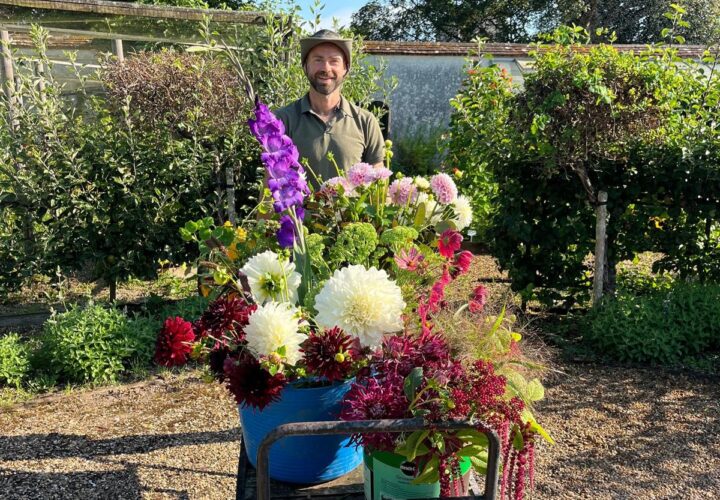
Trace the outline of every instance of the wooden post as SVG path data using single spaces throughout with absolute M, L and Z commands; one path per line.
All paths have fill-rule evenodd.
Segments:
M 118 62 L 123 62 L 124 58 L 123 41 L 120 39 L 114 39 L 111 41 L 112 45 L 112 52 L 116 57 Z
M 599 304 L 603 294 L 603 281 L 605 261 L 606 245 L 607 207 L 607 203 L 608 197 L 607 192 L 601 191 L 598 194 L 598 202 L 596 208 L 596 236 L 595 259 L 595 264 L 593 290 L 593 305 Z
M 234 174 L 234 170 L 231 165 L 227 165 L 225 169 L 226 181 L 225 180 L 226 192 L 226 198 L 227 212 L 228 220 L 234 225 L 236 222 L 235 199 Z
M 8 31 L 3 31 L 0 31 L 0 38 L 2 54 L 2 79 L 0 79 L 6 98 L 8 104 L 9 122 L 15 124 L 14 100 L 15 80 L 12 56 L 10 48 L 11 39 Z

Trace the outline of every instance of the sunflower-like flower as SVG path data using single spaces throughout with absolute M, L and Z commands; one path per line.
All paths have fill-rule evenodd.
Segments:
M 287 363 L 293 365 L 301 359 L 300 345 L 306 340 L 307 336 L 299 332 L 300 320 L 300 313 L 292 304 L 284 303 L 270 302 L 260 307 L 249 317 L 249 323 L 245 329 L 247 345 L 251 352 L 258 356 L 269 356 L 273 354 L 277 354 L 286 358 Z
M 343 380 L 350 376 L 353 366 L 353 362 L 357 355 L 357 350 L 353 348 L 353 339 L 339 328 L 336 327 L 319 333 L 311 332 L 301 350 L 303 354 L 308 373 L 327 378 L 330 381 Z
M 315 318 L 318 325 L 327 328 L 337 327 L 358 338 L 363 347 L 372 347 L 380 345 L 384 334 L 399 331 L 403 325 L 401 316 L 405 305 L 400 288 L 388 278 L 387 272 L 373 268 L 367 269 L 359 264 L 336 270 L 316 297 L 315 308 L 318 313 Z
M 240 271 L 247 276 L 254 300 L 261 304 L 271 301 L 296 303 L 298 298 L 298 291 L 301 281 L 301 275 L 295 271 L 295 264 L 282 259 L 274 251 L 268 250 L 251 258 Z

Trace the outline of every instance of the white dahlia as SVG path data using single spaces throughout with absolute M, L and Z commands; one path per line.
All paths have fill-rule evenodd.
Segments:
M 418 189 L 422 190 L 426 190 L 430 188 L 430 183 L 426 178 L 419 176 L 414 177 L 414 182 Z
M 425 222 L 430 225 L 436 224 L 442 220 L 443 210 L 441 206 L 432 198 L 426 193 L 419 193 L 417 200 L 418 205 L 424 204 L 425 208 Z
M 458 231 L 461 231 L 471 224 L 473 216 L 470 201 L 465 195 L 459 195 L 452 205 L 452 208 L 455 216 L 453 220 L 455 221 Z
M 375 268 L 366 269 L 363 265 L 355 265 L 336 270 L 333 275 L 325 284 L 315 299 L 315 308 L 318 312 L 315 319 L 319 326 L 327 328 L 337 327 L 358 338 L 362 346 L 376 347 L 380 345 L 384 334 L 399 331 L 403 326 L 401 315 L 405 307 L 400 288 L 388 276 L 386 272 Z
M 278 352 L 283 346 L 285 349 L 285 357 L 289 364 L 296 364 L 301 358 L 300 345 L 306 340 L 307 336 L 299 332 L 300 316 L 298 309 L 288 303 L 270 302 L 259 307 L 250 315 L 248 324 L 245 328 L 246 340 L 249 348 L 255 355 L 265 356 Z
M 261 304 L 271 301 L 296 303 L 298 298 L 298 291 L 301 281 L 301 275 L 295 271 L 294 263 L 282 260 L 275 252 L 269 250 L 251 257 L 240 271 L 246 275 L 255 301 Z

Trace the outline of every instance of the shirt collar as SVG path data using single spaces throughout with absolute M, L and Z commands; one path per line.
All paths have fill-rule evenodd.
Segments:
M 342 116 L 346 116 L 351 114 L 351 108 L 349 102 L 341 95 L 339 104 L 336 108 L 336 111 L 340 111 Z M 301 113 L 308 113 L 312 112 L 310 105 L 309 93 L 303 97 L 300 103 Z

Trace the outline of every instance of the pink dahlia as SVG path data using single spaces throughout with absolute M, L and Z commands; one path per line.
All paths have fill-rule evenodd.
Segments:
M 325 182 L 321 187 L 321 191 L 332 191 L 337 193 L 337 186 L 341 186 L 345 195 L 349 197 L 355 195 L 354 187 L 350 180 L 346 178 L 341 176 L 337 176 L 330 179 Z
M 156 341 L 156 350 L 154 358 L 157 364 L 164 366 L 173 366 L 185 364 L 192 349 L 192 343 L 195 339 L 192 324 L 180 317 L 172 317 L 166 319 Z
M 430 188 L 437 198 L 438 202 L 446 205 L 454 202 L 457 197 L 458 193 L 455 183 L 450 176 L 444 173 L 440 173 L 433 176 L 430 181 Z
M 412 178 L 404 177 L 405 178 L 395 180 L 390 186 L 388 190 L 388 194 L 392 203 L 399 206 L 403 206 L 411 202 L 415 202 L 418 195 L 417 188 L 413 182 Z
M 346 176 L 352 185 L 353 187 L 366 186 L 370 184 L 376 180 L 373 166 L 367 163 L 360 162 L 353 165 L 347 172 Z

